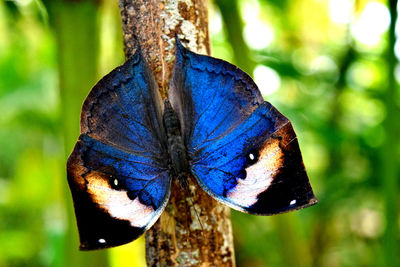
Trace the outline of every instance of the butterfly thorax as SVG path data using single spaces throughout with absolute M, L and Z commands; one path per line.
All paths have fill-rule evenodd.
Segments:
M 173 176 L 177 178 L 181 186 L 185 188 L 187 187 L 188 163 L 187 155 L 181 133 L 181 128 L 179 119 L 177 113 L 173 109 L 168 100 L 165 100 L 165 104 L 164 113 L 163 117 L 164 125 L 167 135 L 168 151 L 170 159 L 170 163 L 172 168 Z

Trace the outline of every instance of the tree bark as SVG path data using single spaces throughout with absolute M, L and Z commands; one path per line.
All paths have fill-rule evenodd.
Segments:
M 148 266 L 234 266 L 234 256 L 232 232 L 229 208 L 220 204 L 213 199 L 199 187 L 191 176 L 188 183 L 193 200 L 181 188 L 175 180 L 173 183 L 171 197 L 168 205 L 158 221 L 146 234 L 146 258 Z M 210 45 L 208 29 L 208 16 L 206 0 L 119 0 L 124 34 L 125 54 L 127 58 L 133 54 L 136 46 L 136 37 L 155 77 L 162 97 L 166 97 L 175 59 L 175 31 L 187 48 L 194 52 L 206 54 L 210 54 Z

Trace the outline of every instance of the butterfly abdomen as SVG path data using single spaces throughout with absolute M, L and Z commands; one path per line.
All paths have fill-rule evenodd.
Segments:
M 167 134 L 168 150 L 170 159 L 170 163 L 172 166 L 173 176 L 178 179 L 181 186 L 185 188 L 188 182 L 186 181 L 189 169 L 186 149 L 182 138 L 180 122 L 177 113 L 173 109 L 167 98 L 165 101 L 164 116 L 163 114 L 164 126 Z

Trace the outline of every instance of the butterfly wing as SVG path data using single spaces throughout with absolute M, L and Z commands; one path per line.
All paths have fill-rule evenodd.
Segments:
M 157 220 L 168 201 L 170 190 L 170 180 L 167 167 L 163 129 L 160 125 L 161 105 L 154 80 L 139 51 L 137 51 L 135 56 L 100 80 L 89 94 L 83 105 L 81 117 L 81 135 L 67 163 L 68 180 L 72 194 L 80 237 L 81 244 L 80 248 L 84 250 L 98 249 L 120 245 L 131 241 L 137 238 Z
M 222 60 L 196 54 L 187 50 L 178 42 L 176 65 L 171 83 L 170 96 L 171 102 L 181 118 L 185 144 L 191 161 L 191 170 L 200 185 L 213 197 L 235 209 L 250 213 L 268 215 L 305 207 L 316 203 L 303 163 L 296 136 L 290 122 L 270 104 L 264 101 L 257 87 L 248 75 L 236 67 Z

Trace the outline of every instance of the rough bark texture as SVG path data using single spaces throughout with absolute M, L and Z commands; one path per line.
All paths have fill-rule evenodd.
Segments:
M 174 55 L 175 41 L 174 35 L 177 31 L 181 39 L 190 50 L 205 54 L 209 54 L 210 50 L 208 28 L 208 17 L 206 0 L 140 0 L 136 1 L 130 0 L 119 0 L 124 34 L 125 50 L 125 55 L 128 57 L 133 54 L 135 48 L 136 36 L 149 63 L 162 94 L 165 98 L 172 71 L 175 57 Z
M 178 185 L 177 180 L 173 182 L 171 198 L 168 205 L 158 221 L 146 234 L 146 257 L 148 266 L 234 266 L 234 253 L 229 208 L 218 203 L 203 191 L 191 177 L 189 183 L 192 198 Z M 210 54 L 210 47 L 208 29 L 208 17 L 206 0 L 119 0 L 123 26 L 126 58 L 132 55 L 136 46 L 136 36 L 158 84 L 162 96 L 166 98 L 170 78 L 172 73 L 175 57 L 175 44 L 174 35 L 176 31 L 186 47 L 195 52 L 206 54 Z

